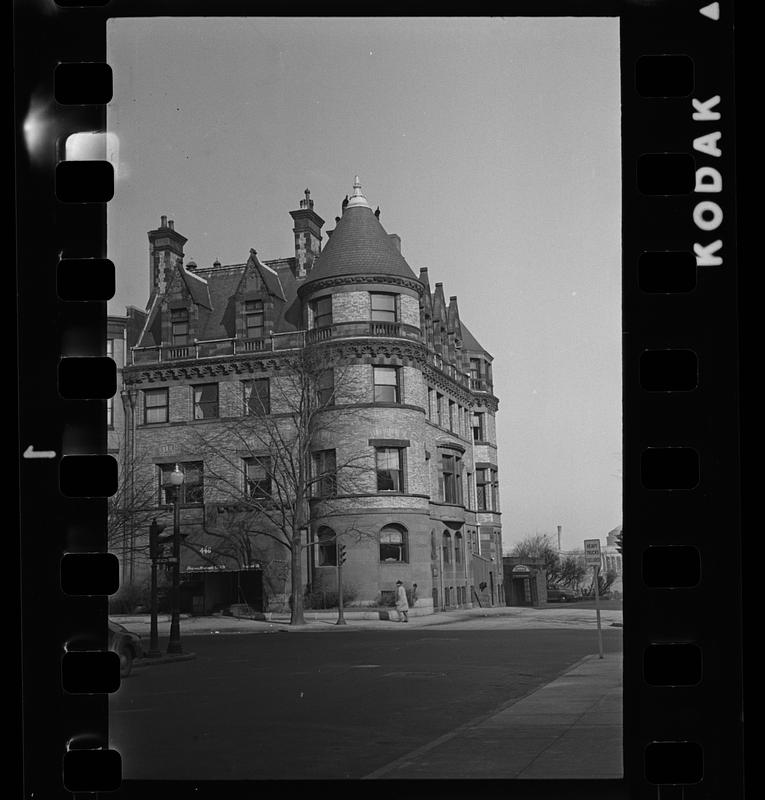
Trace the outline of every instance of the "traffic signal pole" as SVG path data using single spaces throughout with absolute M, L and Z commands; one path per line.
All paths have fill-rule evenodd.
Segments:
M 346 621 L 344 617 L 343 596 L 342 566 L 345 559 L 345 545 L 341 544 L 337 546 L 337 569 L 338 591 L 338 618 L 336 624 L 339 625 L 347 625 Z

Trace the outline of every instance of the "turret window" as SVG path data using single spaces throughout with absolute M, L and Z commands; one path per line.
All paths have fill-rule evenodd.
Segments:
M 403 475 L 403 449 L 390 447 L 376 447 L 377 492 L 404 492 Z
M 371 293 L 371 317 L 372 321 L 385 322 L 397 322 L 396 301 L 396 295 L 392 294 L 376 293 Z
M 332 301 L 331 294 L 317 299 L 312 303 L 313 319 L 313 327 L 318 328 L 332 326 Z
M 397 367 L 379 367 L 375 366 L 373 369 L 374 391 L 374 402 L 379 402 L 396 403 L 400 402 L 399 371 Z

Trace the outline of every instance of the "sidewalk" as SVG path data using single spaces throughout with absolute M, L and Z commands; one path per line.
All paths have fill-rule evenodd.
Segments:
M 622 778 L 622 654 L 606 654 L 602 660 L 596 655 L 586 657 L 557 679 L 487 717 L 473 721 L 366 776 L 365 779 L 394 778 L 485 779 L 489 778 L 566 779 Z
M 595 623 L 595 612 L 573 607 L 538 608 L 498 606 L 490 608 L 457 609 L 434 613 L 429 608 L 409 610 L 409 623 L 399 623 L 395 609 L 382 612 L 375 610 L 345 611 L 346 626 L 337 626 L 337 611 L 306 611 L 306 625 L 294 627 L 289 625 L 289 614 L 269 614 L 267 620 L 259 620 L 218 615 L 202 616 L 180 615 L 181 636 L 220 634 L 270 633 L 281 632 L 293 633 L 327 631 L 344 631 L 364 629 L 386 630 L 404 630 L 416 627 L 474 625 L 478 619 L 488 624 L 492 619 L 501 618 L 503 627 L 526 628 L 592 627 Z M 150 631 L 150 619 L 148 614 L 136 615 L 110 615 L 110 618 L 146 638 Z M 603 627 L 621 624 L 622 611 L 605 611 L 601 613 Z M 167 613 L 158 616 L 158 632 L 161 637 L 169 634 L 170 617 Z

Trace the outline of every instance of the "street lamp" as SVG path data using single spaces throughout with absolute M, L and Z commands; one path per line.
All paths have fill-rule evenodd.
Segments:
M 180 571 L 180 529 L 179 508 L 180 492 L 185 476 L 177 463 L 168 477 L 166 485 L 174 489 L 173 497 L 174 515 L 173 540 L 172 604 L 170 634 L 167 650 L 167 654 L 178 654 L 182 653 L 180 634 L 180 589 L 179 585 Z

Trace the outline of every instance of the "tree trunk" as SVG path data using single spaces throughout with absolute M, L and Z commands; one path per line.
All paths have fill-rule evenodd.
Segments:
M 301 561 L 302 551 L 302 536 L 299 529 L 292 537 L 291 564 L 291 593 L 292 597 L 290 625 L 305 625 L 304 610 L 304 603 L 302 581 L 302 565 Z

